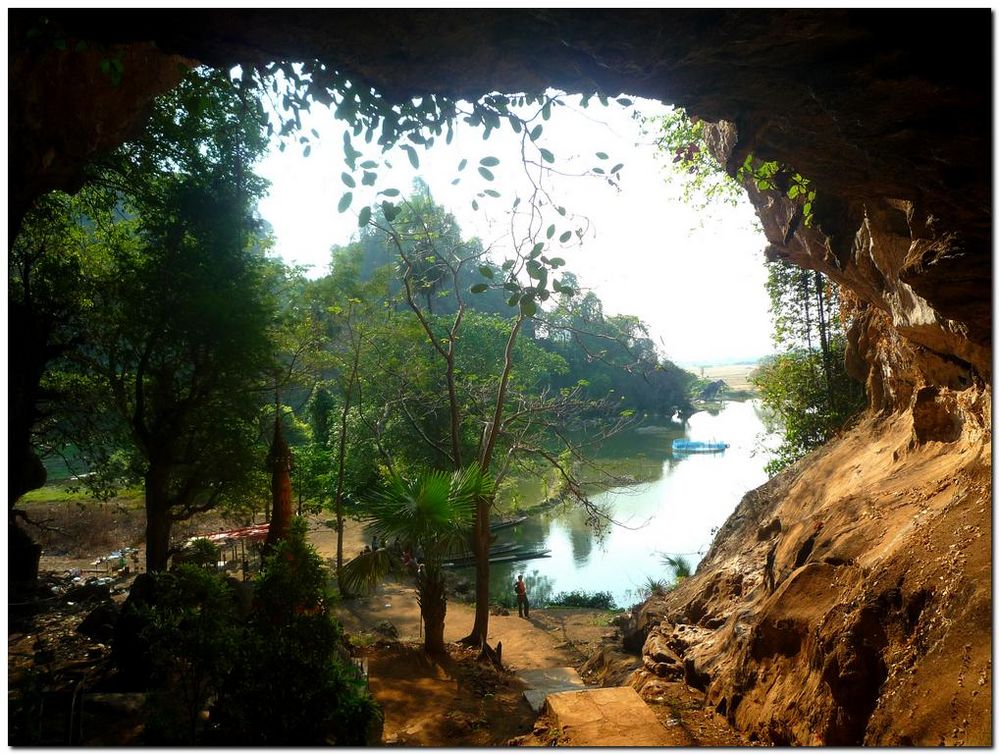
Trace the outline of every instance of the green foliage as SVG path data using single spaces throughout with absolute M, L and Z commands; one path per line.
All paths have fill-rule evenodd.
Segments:
M 566 592 L 561 592 L 549 599 L 547 603 L 548 607 L 567 607 L 612 610 L 617 608 L 612 595 L 608 592 L 588 592 L 577 590 Z
M 679 555 L 675 556 L 666 555 L 662 555 L 661 562 L 666 566 L 672 570 L 674 581 L 678 583 L 679 581 L 692 575 L 692 569 L 690 564 L 684 557 Z
M 640 591 L 645 598 L 654 597 L 661 597 L 666 595 L 675 587 L 675 583 L 670 583 L 661 579 L 656 579 L 650 576 L 642 586 Z
M 826 442 L 855 414 L 864 407 L 864 387 L 850 378 L 845 369 L 845 336 L 839 308 L 837 289 L 816 272 L 797 268 L 783 262 L 773 262 L 768 265 L 768 289 L 774 326 L 774 340 L 781 352 L 763 362 L 750 378 L 760 393 L 768 428 L 780 432 L 782 440 L 767 468 L 768 473 L 773 474 L 790 465 L 811 450 Z
M 184 716 L 184 725 L 178 728 L 166 715 L 156 718 L 159 724 L 146 731 L 147 740 L 161 744 L 198 743 L 204 734 L 200 713 L 206 707 L 211 696 L 220 692 L 224 681 L 232 671 L 236 658 L 236 648 L 240 639 L 240 628 L 234 619 L 232 594 L 226 583 L 214 574 L 194 565 L 184 565 L 155 576 L 156 603 L 141 609 L 145 624 L 141 637 L 147 644 L 153 676 L 172 688 Z
M 197 538 L 191 544 L 186 560 L 192 564 L 200 566 L 207 569 L 214 569 L 219 560 L 220 554 L 220 547 L 207 538 Z
M 14 298 L 35 310 L 24 315 L 27 327 L 43 309 L 56 314 L 60 331 L 36 331 L 37 347 L 59 357 L 43 361 L 36 389 L 22 382 L 22 396 L 35 406 L 34 428 L 56 447 L 72 442 L 91 473 L 85 480 L 94 493 L 106 498 L 119 486 L 143 478 L 153 537 L 147 544 L 147 567 L 164 568 L 171 523 L 228 500 L 255 496 L 257 436 L 255 422 L 263 374 L 269 368 L 271 307 L 264 284 L 265 272 L 251 207 L 266 185 L 249 170 L 266 145 L 240 91 L 233 89 L 225 75 L 202 70 L 190 73 L 176 89 L 155 102 L 147 131 L 89 167 L 90 184 L 74 198 L 53 197 L 27 223 L 16 258 L 19 276 Z M 62 326 L 73 336 L 62 342 Z
M 769 427 L 780 432 L 782 440 L 775 453 L 775 457 L 766 466 L 767 472 L 772 475 L 792 464 L 810 451 L 831 439 L 864 405 L 864 394 L 862 386 L 847 375 L 843 366 L 845 343 L 841 337 L 835 337 L 831 342 L 828 356 L 835 366 L 831 382 L 826 384 L 821 353 L 798 349 L 763 360 L 752 381 L 759 389 Z
M 212 743 L 219 745 L 362 745 L 367 742 L 381 715 L 346 653 L 339 624 L 332 617 L 327 586 L 329 577 L 319 556 L 306 541 L 305 521 L 295 518 L 288 538 L 277 545 L 256 582 L 256 606 L 236 655 L 236 664 L 220 691 L 212 717 L 215 722 Z
M 717 160 L 707 147 L 705 136 L 705 122 L 694 116 L 689 116 L 683 108 L 675 107 L 659 118 L 645 120 L 645 128 L 653 133 L 658 149 L 675 168 L 671 174 L 680 176 L 682 180 L 684 201 L 701 206 L 717 202 L 734 205 L 742 190 L 737 181 L 727 174 L 724 168 Z
M 799 204 L 802 221 L 806 227 L 811 227 L 814 220 L 814 206 L 816 195 L 810 181 L 784 163 L 760 160 L 750 153 L 739 167 L 733 180 L 707 147 L 704 121 L 689 115 L 681 108 L 674 107 L 660 119 L 646 119 L 646 128 L 655 132 L 659 151 L 666 156 L 682 175 L 685 201 L 705 206 L 717 202 L 734 204 L 741 193 L 741 187 L 751 182 L 760 191 L 775 191 Z
M 759 161 L 750 153 L 737 171 L 737 179 L 744 184 L 751 180 L 759 191 L 777 191 L 800 204 L 801 216 L 806 227 L 811 227 L 814 220 L 814 205 L 816 194 L 811 187 L 811 181 L 805 178 L 785 164 L 774 161 Z

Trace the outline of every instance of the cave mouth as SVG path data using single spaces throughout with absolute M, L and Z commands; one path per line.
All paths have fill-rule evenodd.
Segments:
M 696 168 L 679 163 L 679 156 L 703 148 L 689 140 L 696 123 L 672 105 L 624 94 L 608 97 L 549 89 L 537 101 L 524 103 L 524 95 L 485 94 L 476 103 L 504 101 L 520 122 L 482 120 L 473 102 L 458 100 L 452 139 L 425 129 L 388 147 L 382 144 L 384 129 L 376 126 L 371 136 L 352 133 L 351 124 L 333 114 L 343 103 L 316 103 L 297 113 L 297 127 L 289 139 L 275 137 L 258 170 L 272 185 L 258 208 L 276 238 L 274 252 L 289 264 L 307 267 L 308 278 L 328 272 L 331 247 L 344 247 L 359 238 L 359 213 L 368 206 L 376 217 L 387 190 L 397 201 L 424 189 L 455 218 L 465 238 L 479 238 L 497 264 L 523 244 L 545 243 L 545 255 L 565 257 L 562 273 L 600 298 L 606 313 L 639 316 L 665 357 L 693 371 L 703 365 L 755 361 L 772 352 L 763 251 L 767 242 L 745 190 L 709 154 L 700 155 Z M 277 124 L 281 119 L 280 107 L 263 86 L 264 107 Z M 350 206 L 337 213 L 338 204 L 349 194 Z

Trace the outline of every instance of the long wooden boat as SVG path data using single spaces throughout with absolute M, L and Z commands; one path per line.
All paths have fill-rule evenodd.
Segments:
M 674 439 L 672 442 L 672 449 L 674 453 L 698 453 L 721 452 L 730 447 L 728 443 L 712 441 L 713 442 L 694 441 L 683 439 Z

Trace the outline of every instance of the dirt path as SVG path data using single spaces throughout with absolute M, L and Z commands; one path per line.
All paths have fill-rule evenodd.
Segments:
M 522 619 L 515 615 L 490 615 L 488 642 L 494 647 L 501 641 L 503 648 L 503 663 L 514 670 L 575 665 L 579 660 L 578 654 L 569 650 L 565 637 L 561 638 L 550 634 L 551 620 L 542 620 L 538 611 L 528 619 Z M 388 621 L 396 628 L 400 642 L 422 642 L 422 627 L 415 588 L 404 583 L 390 582 L 378 587 L 371 596 L 353 599 L 342 604 L 338 611 L 345 628 L 349 633 L 370 634 L 381 622 Z M 468 634 L 474 621 L 474 608 L 468 604 L 449 601 L 445 628 L 445 642 L 455 642 Z M 314 522 L 310 527 L 309 540 L 323 558 L 336 558 L 336 531 Z M 360 551 L 367 542 L 362 524 L 347 520 L 344 533 L 344 554 L 347 559 Z M 597 640 L 607 629 L 606 623 L 600 628 L 598 621 L 605 615 L 598 611 L 580 611 L 588 614 L 593 624 L 588 640 Z

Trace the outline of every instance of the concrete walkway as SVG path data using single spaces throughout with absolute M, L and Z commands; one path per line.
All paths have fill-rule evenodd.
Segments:
M 569 745 L 584 747 L 600 747 L 611 746 L 624 747 L 667 746 L 675 744 L 653 712 L 631 686 L 624 687 L 597 688 L 551 694 L 547 699 L 549 711 L 553 723 L 568 739 Z
M 524 696 L 535 712 L 540 712 L 546 698 L 551 694 L 561 692 L 582 690 L 586 687 L 575 669 L 571 667 L 561 667 L 518 671 L 517 676 L 524 681 L 528 688 L 524 691 Z
M 590 688 L 586 687 L 573 667 L 562 667 L 520 671 L 516 674 L 528 685 L 524 695 L 534 711 L 540 712 L 546 701 L 553 726 L 566 736 L 572 746 L 667 746 L 676 744 L 648 706 L 632 687 Z

